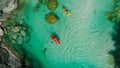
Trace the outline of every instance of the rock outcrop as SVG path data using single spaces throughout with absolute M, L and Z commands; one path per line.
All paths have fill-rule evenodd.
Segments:
M 6 48 L 4 44 L 0 44 L 0 68 L 21 68 L 21 63 L 19 58 L 17 58 L 7 47 Z
M 19 0 L 0 0 L 0 21 L 4 21 L 8 19 L 7 18 L 11 15 L 10 14 L 15 8 L 17 8 L 18 4 L 17 5 L 18 1 Z

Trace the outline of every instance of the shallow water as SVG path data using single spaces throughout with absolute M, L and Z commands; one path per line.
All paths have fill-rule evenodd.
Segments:
M 61 1 L 63 0 L 58 0 L 59 4 L 58 8 L 54 11 L 58 16 L 59 17 L 59 21 L 57 23 L 53 24 L 48 24 L 45 20 L 45 15 L 49 13 L 50 12 L 44 4 L 41 5 L 39 11 L 37 12 L 33 12 L 33 8 L 37 2 L 37 0 L 26 0 L 25 2 L 27 6 L 25 8 L 25 12 L 24 10 L 25 16 L 25 21 L 31 26 L 33 30 L 31 34 L 31 39 L 29 43 L 23 46 L 28 51 L 34 55 L 32 56 L 39 60 L 40 63 L 42 63 L 44 68 L 113 68 L 113 65 L 109 65 L 108 62 L 108 60 L 111 56 L 107 53 L 111 50 L 114 49 L 114 42 L 110 39 L 112 39 L 111 34 L 114 30 L 113 29 L 114 24 L 107 20 L 105 16 L 104 15 L 105 12 L 111 9 L 112 5 L 112 0 L 106 1 L 108 0 L 99 0 L 101 1 L 95 0 L 74 0 L 68 1 L 70 0 Z M 58 45 L 53 42 L 52 41 L 49 36 L 54 32 L 59 36 L 61 43 L 62 44 Z M 66 17 L 62 11 L 62 7 L 63 5 L 67 7 L 71 12 L 71 16 L 70 17 Z

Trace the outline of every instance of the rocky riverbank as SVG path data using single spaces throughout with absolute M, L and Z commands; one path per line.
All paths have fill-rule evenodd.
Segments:
M 17 8 L 18 4 L 18 0 L 0 0 L 0 21 L 6 21 L 8 17 L 10 17 L 12 11 L 16 8 Z
M 0 47 L 0 60 L 1 58 L 0 64 L 0 68 L 21 68 L 21 63 L 20 59 L 13 54 L 4 44 L 1 44 Z
M 9 49 L 11 48 L 9 48 L 4 44 L 1 42 L 4 40 L 1 40 L 1 37 L 5 34 L 3 25 L 6 20 L 7 22 L 7 19 L 11 16 L 11 12 L 16 8 L 17 8 L 18 4 L 18 0 L 0 0 L 0 68 L 21 68 L 22 64 L 21 65 L 20 56 L 18 59 L 18 56 L 14 55 L 12 51 Z M 20 31 L 23 33 L 24 35 L 24 31 Z

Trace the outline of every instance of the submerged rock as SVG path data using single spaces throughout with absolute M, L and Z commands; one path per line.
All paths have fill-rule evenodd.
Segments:
M 34 7 L 33 11 L 36 12 L 39 10 L 40 6 L 41 5 L 43 1 L 42 0 L 38 0 L 38 2 Z
M 22 27 L 23 30 L 27 30 L 27 28 L 26 27 Z
M 115 8 L 116 12 L 120 13 L 120 7 L 117 7 Z
M 21 36 L 19 36 L 16 40 L 18 44 L 22 44 L 23 42 L 23 37 Z
M 22 36 L 26 36 L 26 32 L 23 30 L 21 30 L 20 34 L 21 32 Z
M 48 13 L 50 14 L 47 14 L 45 18 L 46 20 L 49 24 L 53 24 L 57 22 L 58 20 L 58 19 L 57 15 L 53 13 Z
M 23 40 L 24 42 L 28 42 L 30 39 L 30 37 L 26 35 Z
M 11 35 L 13 39 L 17 39 L 17 34 L 14 33 Z
M 19 26 L 15 26 L 13 29 L 14 32 L 19 32 L 20 31 L 20 27 Z
M 50 10 L 54 10 L 58 7 L 58 3 L 57 0 L 46 0 L 47 4 L 47 8 Z
M 105 14 L 107 16 L 108 20 L 115 22 L 116 24 L 120 24 L 120 16 L 119 15 L 120 7 L 118 11 L 117 9 L 115 12 L 108 12 Z M 117 14 L 116 12 L 117 11 Z
M 38 11 L 40 7 L 39 3 L 37 4 L 36 4 L 33 10 L 35 12 L 37 12 Z
M 14 40 L 11 40 L 13 44 L 17 44 L 18 43 Z
M 110 56 L 109 60 L 108 58 L 108 63 L 111 65 L 115 65 L 115 60 L 113 56 Z

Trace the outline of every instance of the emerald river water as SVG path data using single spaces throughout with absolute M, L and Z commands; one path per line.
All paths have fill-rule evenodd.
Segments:
M 35 68 L 41 68 L 35 64 L 40 63 L 41 63 L 42 67 L 45 68 L 114 68 L 114 62 L 113 65 L 109 63 L 111 62 L 112 64 L 112 59 L 111 61 L 109 60 L 113 57 L 107 53 L 111 50 L 114 50 L 114 43 L 112 40 L 111 33 L 114 32 L 113 28 L 114 24 L 107 20 L 104 14 L 106 13 L 104 12 L 111 10 L 113 0 L 58 0 L 58 6 L 56 10 L 54 11 L 53 12 L 58 15 L 59 19 L 59 20 L 57 23 L 53 24 L 48 24 L 45 20 L 45 15 L 52 11 L 48 10 L 45 4 L 41 4 L 39 9 L 37 12 L 33 12 L 33 7 L 37 4 L 37 0 L 25 0 L 23 4 L 23 10 L 20 10 L 19 14 L 20 13 L 24 13 L 24 18 L 26 22 L 32 29 L 30 42 L 27 44 L 23 45 L 23 46 L 28 53 L 27 54 L 31 53 L 32 55 L 38 62 L 34 63 L 33 66 Z M 58 45 L 50 39 L 50 34 L 51 34 L 54 33 L 59 37 L 61 43 L 62 44 Z M 63 13 L 63 8 L 62 10 L 63 5 L 70 10 L 72 16 L 68 17 Z

